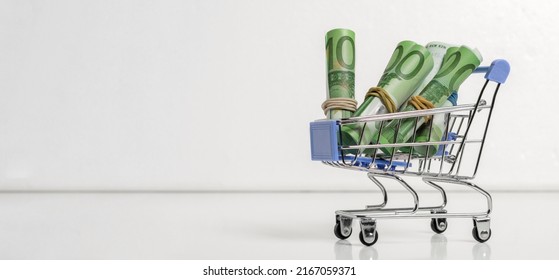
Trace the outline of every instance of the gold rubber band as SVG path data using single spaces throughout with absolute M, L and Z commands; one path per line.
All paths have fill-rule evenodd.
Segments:
M 389 113 L 393 113 L 397 111 L 397 109 L 395 103 L 390 96 L 387 91 L 386 92 L 383 88 L 377 87 L 371 87 L 365 96 L 366 100 L 369 96 L 378 97 L 384 105 Z
M 327 115 L 328 111 L 331 110 L 336 109 L 345 110 L 353 112 L 355 112 L 357 107 L 357 101 L 351 98 L 330 98 L 323 102 L 321 106 L 323 110 L 325 115 Z
M 408 102 L 411 105 L 417 110 L 432 109 L 436 107 L 428 100 L 421 96 L 412 96 Z M 432 116 L 425 116 L 424 118 L 426 123 L 430 120 Z

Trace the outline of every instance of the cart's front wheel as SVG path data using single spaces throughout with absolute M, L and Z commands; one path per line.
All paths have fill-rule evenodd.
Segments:
M 359 234 L 359 238 L 362 244 L 367 246 L 371 246 L 377 242 L 378 238 L 378 231 L 375 230 L 373 233 L 372 241 L 371 238 L 368 238 L 368 240 L 365 240 L 362 230 Z
M 448 227 L 448 223 L 446 218 L 432 218 L 431 223 L 431 228 L 434 232 L 439 234 L 444 232 L 447 228 Z
M 481 243 L 483 243 L 489 240 L 491 236 L 491 229 L 490 229 L 487 231 L 482 232 L 480 236 L 480 234 L 477 227 L 474 227 L 472 231 L 472 234 L 475 240 Z
M 341 240 L 347 239 L 352 233 L 352 229 L 350 226 L 348 232 L 347 231 L 344 236 L 344 234 L 342 231 L 341 226 L 339 222 L 336 222 L 334 229 L 334 232 L 335 236 Z

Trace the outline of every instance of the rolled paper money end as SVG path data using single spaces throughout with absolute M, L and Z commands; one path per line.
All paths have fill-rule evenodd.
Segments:
M 334 36 L 338 34 L 342 34 L 351 36 L 355 36 L 355 32 L 349 29 L 343 28 L 334 28 L 336 29 L 332 29 L 327 32 L 326 37 L 327 38 Z
M 469 49 L 473 52 L 480 62 L 483 61 L 483 57 L 480 51 L 476 48 L 472 48 L 465 45 L 463 46 Z

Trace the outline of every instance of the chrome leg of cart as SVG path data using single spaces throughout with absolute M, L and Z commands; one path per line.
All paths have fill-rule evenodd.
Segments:
M 373 245 L 378 239 L 378 233 L 376 227 L 376 220 L 388 218 L 431 218 L 431 229 L 436 233 L 442 233 L 447 229 L 448 225 L 447 218 L 472 218 L 474 225 L 472 232 L 474 239 L 480 242 L 488 241 L 491 235 L 489 215 L 491 211 L 492 203 L 491 197 L 489 193 L 477 186 L 471 183 L 453 179 L 449 179 L 424 177 L 423 181 L 438 190 L 442 196 L 442 203 L 438 205 L 420 207 L 419 202 L 419 198 L 417 192 L 406 183 L 401 177 L 391 174 L 381 174 L 375 175 L 369 172 L 369 177 L 379 186 L 385 198 L 382 205 L 367 205 L 365 209 L 351 210 L 339 210 L 335 212 L 336 216 L 336 222 L 334 230 L 335 235 L 341 239 L 346 239 L 352 234 L 352 220 L 359 219 L 361 228 L 359 237 L 362 243 L 366 245 Z M 450 213 L 444 209 L 447 203 L 446 193 L 442 187 L 435 183 L 446 183 L 466 186 L 480 193 L 486 198 L 487 208 L 485 211 L 476 212 Z M 401 183 L 412 195 L 414 202 L 412 207 L 402 208 L 386 208 L 384 207 L 388 201 L 386 191 L 384 187 L 375 177 L 391 178 Z

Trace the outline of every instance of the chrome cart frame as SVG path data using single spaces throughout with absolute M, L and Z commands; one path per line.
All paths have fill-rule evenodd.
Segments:
M 310 123 L 311 145 L 312 160 L 316 160 L 333 167 L 367 172 L 368 177 L 380 190 L 383 197 L 382 204 L 368 205 L 364 209 L 354 210 L 339 210 L 335 212 L 336 218 L 334 233 L 340 239 L 347 239 L 352 234 L 352 223 L 354 219 L 359 219 L 361 229 L 359 235 L 360 241 L 367 246 L 373 245 L 378 240 L 377 219 L 396 218 L 431 218 L 431 230 L 437 233 L 442 233 L 448 228 L 447 218 L 472 218 L 474 224 L 472 235 L 478 242 L 485 242 L 491 237 L 490 220 L 489 216 L 492 210 L 492 199 L 490 194 L 478 186 L 468 181 L 474 179 L 478 170 L 479 164 L 497 95 L 501 84 L 505 82 L 510 71 L 508 61 L 495 59 L 489 67 L 478 67 L 473 73 L 485 73 L 485 80 L 476 103 L 472 104 L 423 110 L 351 118 L 339 120 L 320 120 Z M 438 141 L 417 141 L 415 132 L 410 141 L 403 143 L 396 142 L 398 132 L 403 121 L 411 119 L 415 121 L 415 131 L 417 130 L 420 117 L 444 115 L 445 127 L 442 139 Z M 447 195 L 441 184 L 462 185 L 482 194 L 486 198 L 487 209 L 477 212 L 465 212 L 449 213 L 445 208 L 447 204 Z M 390 179 L 399 183 L 411 194 L 414 202 L 412 206 L 400 208 L 387 208 L 388 198 L 386 189 L 378 178 Z M 433 206 L 420 206 L 418 193 L 402 177 L 405 176 L 418 176 L 428 185 L 440 192 L 442 204 Z M 378 130 L 379 136 L 388 124 L 397 122 L 394 132 L 394 141 L 389 143 L 380 143 L 380 136 L 374 141 L 365 145 L 361 141 L 366 128 L 374 125 Z M 346 145 L 341 131 L 344 126 L 360 129 L 360 137 L 357 145 Z M 432 122 L 423 125 L 428 126 L 429 140 L 433 131 Z M 485 93 L 490 83 L 494 87 L 493 94 Z M 421 147 L 427 151 L 422 155 L 415 150 Z M 430 156 L 430 149 L 438 148 L 437 153 Z

